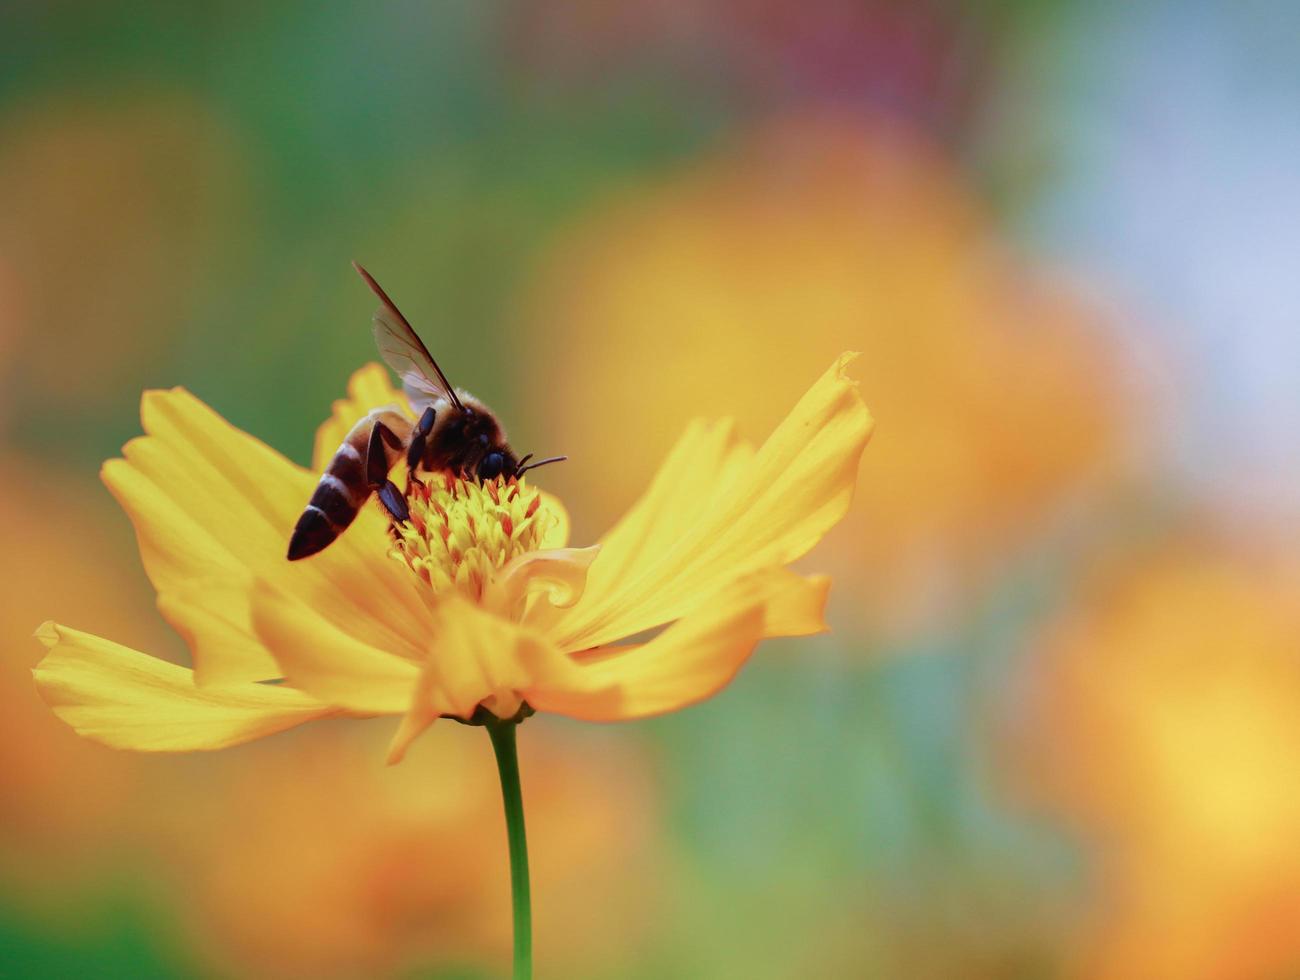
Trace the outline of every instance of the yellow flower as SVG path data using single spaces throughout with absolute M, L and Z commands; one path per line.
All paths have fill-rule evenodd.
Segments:
M 817 543 L 849 507 L 860 458 L 874 423 L 844 370 L 854 355 L 845 354 L 819 379 L 759 449 L 738 440 L 729 422 L 691 424 L 642 498 L 595 548 L 567 548 L 568 518 L 559 502 L 522 481 L 479 486 L 432 476 L 426 499 L 413 500 L 411 525 L 391 531 L 381 509 L 369 506 L 327 551 L 300 563 L 285 560 L 287 538 L 314 485 L 315 476 L 229 424 L 185 390 L 146 392 L 141 406 L 144 431 L 102 470 L 104 481 L 134 522 L 146 571 L 157 589 L 159 610 L 193 650 L 193 671 L 87 633 L 48 622 L 37 633 L 49 651 L 33 673 L 52 710 L 81 734 L 120 748 L 181 751 L 222 748 L 326 716 L 402 715 L 389 760 L 398 761 L 411 740 L 440 715 L 470 719 L 481 706 L 502 719 L 529 708 L 598 721 L 630 719 L 674 710 L 711 696 L 728 683 L 761 638 L 821 632 L 828 578 L 800 576 L 785 567 Z M 378 366 L 360 370 L 316 438 L 318 470 L 349 424 L 373 407 L 403 402 Z M 641 642 L 618 643 L 665 627 Z

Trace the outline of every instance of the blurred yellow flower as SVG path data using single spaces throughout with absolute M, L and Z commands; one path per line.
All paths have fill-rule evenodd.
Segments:
M 183 901 L 177 903 L 185 930 L 223 976 L 342 978 L 408 976 L 418 968 L 469 966 L 493 962 L 511 947 L 500 795 L 484 744 L 470 739 L 429 739 L 414 748 L 420 766 L 378 771 L 364 764 L 365 744 L 324 725 L 308 737 L 263 743 L 226 767 L 208 767 L 186 810 L 158 828 L 154 837 Z M 626 744 L 590 744 L 541 727 L 523 745 L 530 827 L 547 842 L 533 860 L 534 880 L 547 897 L 538 909 L 542 951 L 553 975 L 592 975 L 627 966 L 655 921 L 655 891 L 664 854 L 654 844 L 655 808 L 644 760 Z
M 780 409 L 826 348 L 864 350 L 860 378 L 885 429 L 873 446 L 861 492 L 838 542 L 843 573 L 860 572 L 852 610 L 874 625 L 909 627 L 966 601 L 992 562 L 1017 550 L 1069 495 L 1112 471 L 1125 399 L 1104 343 L 1073 299 L 1015 260 L 997 239 L 985 214 L 943 156 L 898 128 L 853 117 L 788 117 L 739 138 L 665 183 L 633 187 L 555 245 L 520 313 L 530 335 L 547 344 L 547 368 L 521 378 L 548 413 L 548 437 L 617 463 L 595 493 L 572 470 L 549 477 L 579 517 L 599 527 L 634 495 L 681 422 L 698 413 L 728 412 L 761 431 L 778 420 Z
M 434 479 L 432 495 L 395 548 L 380 508 L 368 508 L 334 546 L 306 562 L 285 561 L 287 536 L 315 484 L 314 476 L 235 428 L 184 390 L 146 393 L 141 409 L 145 433 L 104 466 L 103 479 L 135 523 L 141 553 L 164 616 L 188 641 L 195 657 L 193 672 L 68 626 L 46 623 L 37 634 L 50 651 L 34 672 L 40 692 L 60 717 L 85 736 L 122 748 L 175 751 L 221 748 L 330 715 L 404 715 L 389 752 L 396 762 L 414 737 L 439 716 L 472 717 L 480 705 L 500 718 L 513 718 L 525 706 L 591 720 L 621 720 L 670 711 L 706 698 L 728 683 L 761 638 L 819 632 L 829 579 L 797 575 L 784 567 L 808 551 L 847 511 L 872 420 L 845 371 L 850 354 L 833 363 L 758 450 L 738 440 L 730 423 L 691 424 L 640 502 L 607 534 L 598 548 L 567 549 L 568 521 L 560 504 L 521 481 L 481 487 Z M 337 405 L 316 446 L 337 446 L 340 427 L 379 405 L 402 404 L 382 370 L 372 365 L 354 376 L 350 399 Z M 515 555 L 503 541 L 525 534 L 534 550 Z M 616 642 L 665 626 L 644 643 Z
M 1116 980 L 1264 980 L 1300 972 L 1300 781 L 1296 779 L 1300 724 L 1300 588 L 1210 548 L 1188 543 L 1107 568 L 1095 593 L 1054 629 L 1048 641 L 1042 709 L 1048 787 L 1096 846 L 1100 867 L 1094 927 L 1081 941 L 1086 976 Z

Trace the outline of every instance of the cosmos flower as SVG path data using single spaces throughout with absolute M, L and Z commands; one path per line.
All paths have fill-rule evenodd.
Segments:
M 412 739 L 440 716 L 469 719 L 485 710 L 503 720 L 543 710 L 595 721 L 625 720 L 676 710 L 713 695 L 729 682 L 762 638 L 821 632 L 828 578 L 799 575 L 785 567 L 814 546 L 847 511 L 873 421 L 844 370 L 854 356 L 845 354 L 818 380 L 760 448 L 739 441 L 730 422 L 690 424 L 644 495 L 595 547 L 568 547 L 568 516 L 559 501 L 524 480 L 480 484 L 434 474 L 411 494 L 411 521 L 393 528 L 378 506 L 368 507 L 331 548 L 303 562 L 285 561 L 287 536 L 315 484 L 315 476 L 231 425 L 185 390 L 147 392 L 142 403 L 143 435 L 103 467 L 103 480 L 132 519 L 162 615 L 190 644 L 195 666 L 189 670 L 80 630 L 48 622 L 37 633 L 49 651 L 34 671 L 38 688 L 57 715 L 84 736 L 124 749 L 176 751 L 222 748 L 332 715 L 403 717 L 388 754 L 397 762 Z M 317 470 L 351 424 L 375 406 L 406 403 L 373 364 L 354 374 L 348 394 L 317 434 Z

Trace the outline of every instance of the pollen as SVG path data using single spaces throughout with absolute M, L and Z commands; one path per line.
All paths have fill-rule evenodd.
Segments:
M 410 520 L 392 523 L 393 546 L 388 555 L 406 565 L 436 593 L 454 589 L 477 602 L 498 571 L 514 558 L 539 549 L 543 537 L 559 520 L 545 505 L 541 492 L 518 480 L 498 478 L 481 484 L 445 474 L 437 474 L 420 481 L 411 481 L 406 493 Z

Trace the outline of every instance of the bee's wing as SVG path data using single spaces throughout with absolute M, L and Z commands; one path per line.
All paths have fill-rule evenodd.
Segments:
M 376 344 L 385 362 L 397 373 L 412 403 L 431 403 L 441 398 L 453 403 L 457 403 L 457 397 L 430 354 L 408 324 L 394 316 L 389 309 L 382 307 L 374 313 L 373 326 Z
M 382 303 L 373 316 L 373 327 L 376 344 L 384 360 L 399 376 L 414 406 L 418 407 L 442 398 L 460 408 L 461 402 L 448 380 L 424 344 L 386 293 L 366 270 L 354 263 L 356 269 Z

